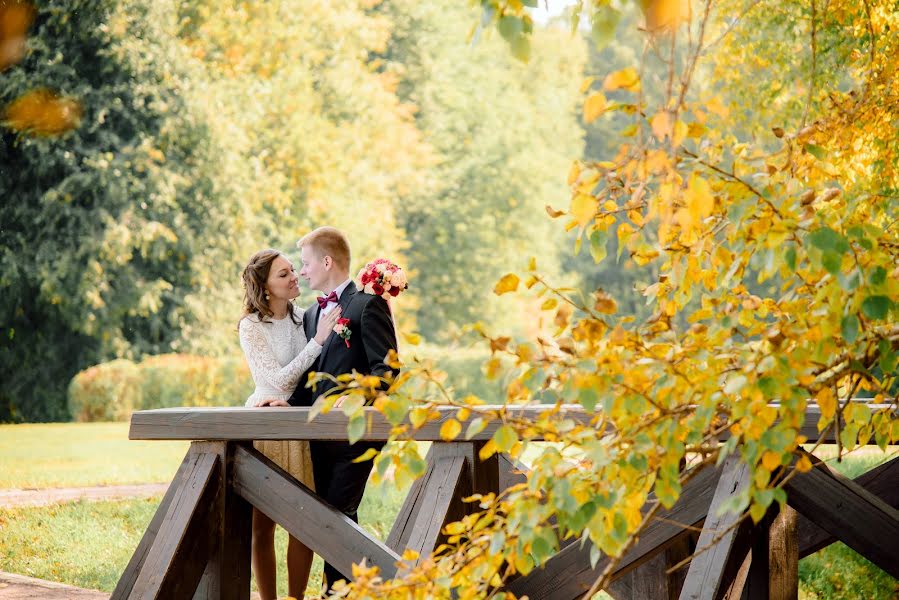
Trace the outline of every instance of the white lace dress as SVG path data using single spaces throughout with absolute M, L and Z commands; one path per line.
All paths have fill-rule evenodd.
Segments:
M 270 319 L 262 323 L 257 315 L 248 315 L 240 321 L 239 328 L 240 343 L 248 362 L 256 388 L 253 394 L 246 400 L 246 406 L 254 406 L 257 401 L 267 399 L 289 399 L 302 375 L 321 353 L 322 347 L 314 339 L 306 340 L 302 322 L 302 313 L 293 307 L 295 323 L 289 315 L 282 319 Z M 264 440 L 253 442 L 256 448 L 308 487 L 314 489 L 312 466 L 308 442 L 300 441 L 277 441 Z

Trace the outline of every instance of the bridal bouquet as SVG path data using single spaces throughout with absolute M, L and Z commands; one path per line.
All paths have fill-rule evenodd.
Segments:
M 386 294 L 395 297 L 402 291 L 408 288 L 408 284 L 404 270 L 385 258 L 379 258 L 367 264 L 358 274 L 359 286 L 365 293 L 382 296 Z

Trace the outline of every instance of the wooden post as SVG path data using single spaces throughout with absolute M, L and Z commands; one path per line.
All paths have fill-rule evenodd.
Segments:
M 218 456 L 223 469 L 219 482 L 218 497 L 212 512 L 212 523 L 217 529 L 218 543 L 212 548 L 209 561 L 194 596 L 194 600 L 249 600 L 251 570 L 250 566 L 252 531 L 252 506 L 235 492 L 233 486 L 233 473 L 234 453 L 237 443 L 233 442 L 207 442 L 202 446 Z
M 721 477 L 716 488 L 697 546 L 698 555 L 692 561 L 680 596 L 681 600 L 713 600 L 719 595 L 719 591 L 727 587 L 724 581 L 726 568 L 732 551 L 737 545 L 737 524 L 741 516 L 731 513 L 717 514 L 724 502 L 735 495 L 748 484 L 748 467 L 740 461 L 738 455 L 732 454 L 725 459 Z

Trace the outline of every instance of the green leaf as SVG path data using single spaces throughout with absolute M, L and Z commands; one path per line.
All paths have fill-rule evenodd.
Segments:
M 522 34 L 524 29 L 523 22 L 520 17 L 507 15 L 500 18 L 497 24 L 497 28 L 504 39 L 511 43 L 514 39 Z
M 880 286 L 885 282 L 886 278 L 886 270 L 882 267 L 878 266 L 871 270 L 869 277 L 869 281 L 872 286 Z
M 366 420 L 364 414 L 356 415 L 350 418 L 347 429 L 349 442 L 352 444 L 361 439 L 365 432 L 366 428 Z
M 879 353 L 879 364 L 884 375 L 889 375 L 893 374 L 897 366 L 897 355 L 892 349 L 890 342 L 885 339 L 881 339 L 878 345 Z
M 854 314 L 850 314 L 845 316 L 844 316 L 841 322 L 841 330 L 842 336 L 847 343 L 854 343 L 857 338 L 859 331 L 859 322 L 858 317 Z
M 466 440 L 469 440 L 476 435 L 482 431 L 486 426 L 486 421 L 481 417 L 477 417 L 469 423 L 465 436 Z
M 518 440 L 517 434 L 511 426 L 507 425 L 503 425 L 494 433 L 493 440 L 500 452 L 508 452 Z
M 596 264 L 600 263 L 607 255 L 607 242 L 608 236 L 606 231 L 602 231 L 596 230 L 590 236 L 590 252 Z
M 791 245 L 786 250 L 784 255 L 784 259 L 787 265 L 792 271 L 796 270 L 797 259 L 797 255 L 795 247 Z
M 884 319 L 887 315 L 890 305 L 890 301 L 888 297 L 880 295 L 866 297 L 862 303 L 861 308 L 863 313 L 869 318 L 873 320 L 877 320 Z
M 811 154 L 816 158 L 823 161 L 827 154 L 827 150 L 820 146 L 812 144 L 805 144 L 805 150 Z
M 849 243 L 844 237 L 829 227 L 823 227 L 811 232 L 808 236 L 808 240 L 811 244 L 825 253 L 832 252 L 842 254 L 849 250 Z
M 592 21 L 591 36 L 597 50 L 601 50 L 611 42 L 614 38 L 617 27 L 621 17 L 620 12 L 610 6 L 604 6 L 596 9 L 592 17 Z
M 530 46 L 530 41 L 528 37 L 524 35 L 519 35 L 510 41 L 511 51 L 514 57 L 522 62 L 528 62 L 530 58 L 531 47 Z
M 822 265 L 830 274 L 836 275 L 840 272 L 842 261 L 842 255 L 834 252 L 825 252 L 822 257 Z

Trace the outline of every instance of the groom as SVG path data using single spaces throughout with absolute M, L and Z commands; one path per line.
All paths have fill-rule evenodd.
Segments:
M 297 244 L 301 251 L 302 266 L 299 275 L 308 282 L 310 288 L 324 293 L 304 314 L 304 326 L 307 340 L 314 336 L 320 315 L 328 313 L 339 305 L 342 317 L 349 319 L 350 336 L 347 343 L 336 334 L 329 336 L 316 363 L 309 370 L 337 376 L 355 371 L 361 374 L 383 377 L 395 376 L 397 372 L 385 363 L 389 350 L 397 351 L 397 341 L 389 308 L 384 298 L 359 291 L 349 276 L 350 248 L 344 235 L 334 227 L 320 227 L 302 238 Z M 352 461 L 369 448 L 381 449 L 383 442 L 358 442 L 353 445 L 343 441 L 310 442 L 316 494 L 358 523 L 357 511 L 374 461 L 369 460 L 357 463 Z M 326 394 L 337 384 L 327 380 L 319 381 L 313 391 L 306 388 L 307 371 L 288 402 L 295 406 L 309 406 L 318 397 Z M 326 562 L 324 570 L 326 585 L 330 586 L 339 579 L 349 579 Z

